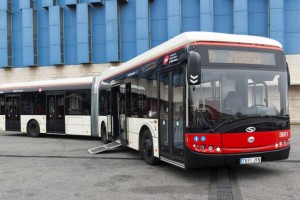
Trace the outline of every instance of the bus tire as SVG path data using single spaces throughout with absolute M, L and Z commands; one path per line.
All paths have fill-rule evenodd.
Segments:
M 152 135 L 151 134 L 149 130 L 145 130 L 142 137 L 141 144 L 141 152 L 142 156 L 146 163 L 150 164 L 151 165 L 155 165 L 159 163 L 159 159 L 154 156 L 153 143 Z
M 101 127 L 101 140 L 103 144 L 107 144 L 108 142 L 107 138 L 106 129 L 105 125 L 103 124 Z
M 33 120 L 29 122 L 27 126 L 27 135 L 31 137 L 39 137 L 40 135 L 40 130 L 39 123 L 35 120 Z

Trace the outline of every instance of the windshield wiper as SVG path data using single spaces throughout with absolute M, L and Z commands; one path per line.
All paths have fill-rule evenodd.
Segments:
M 278 116 L 262 115 L 244 115 L 240 116 L 232 116 L 227 118 L 222 121 L 215 127 L 211 129 L 208 130 L 213 133 L 214 132 L 218 129 L 229 123 L 235 122 L 247 119 L 254 118 L 270 118 L 285 119 L 285 120 L 289 119 L 289 116 Z
M 214 132 L 216 132 L 214 131 L 229 123 L 230 122 L 236 121 L 236 120 L 238 121 L 242 119 L 239 118 L 239 120 L 235 119 L 238 117 L 236 116 L 232 116 L 230 117 L 229 117 L 220 122 L 217 126 L 209 130 L 209 131 L 213 133 Z M 246 118 L 241 118 L 244 119 Z
M 257 116 L 253 115 L 254 117 L 261 118 L 272 118 L 285 119 L 289 119 L 289 116 L 288 115 L 282 116 L 267 115 L 255 115 Z

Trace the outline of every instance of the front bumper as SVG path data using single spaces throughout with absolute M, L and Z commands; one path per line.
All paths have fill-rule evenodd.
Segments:
M 220 154 L 216 155 L 210 154 L 205 154 L 194 152 L 187 148 L 185 149 L 186 160 L 185 164 L 186 168 L 199 168 L 212 167 L 230 165 L 240 165 L 240 158 L 257 157 L 262 157 L 262 162 L 269 161 L 281 160 L 288 159 L 290 150 L 290 146 L 284 148 L 272 151 L 262 152 L 245 153 L 241 154 Z

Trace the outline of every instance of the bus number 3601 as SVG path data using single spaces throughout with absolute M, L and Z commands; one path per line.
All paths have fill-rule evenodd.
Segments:
M 287 131 L 283 131 L 285 132 L 279 132 L 279 137 L 288 137 L 288 135 L 289 135 Z

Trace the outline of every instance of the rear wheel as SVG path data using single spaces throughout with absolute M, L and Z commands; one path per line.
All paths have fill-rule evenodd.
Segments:
M 144 131 L 143 136 L 141 142 L 141 152 L 143 159 L 144 157 L 145 162 L 151 165 L 155 165 L 159 163 L 159 159 L 154 156 L 153 143 L 152 135 L 151 134 L 149 130 L 145 130 L 147 131 Z
M 29 122 L 27 128 L 27 135 L 33 137 L 39 137 L 40 135 L 40 130 L 39 123 L 35 120 L 33 120 Z
M 103 144 L 107 144 L 108 142 L 107 138 L 106 129 L 105 125 L 102 125 L 101 128 L 101 140 Z

